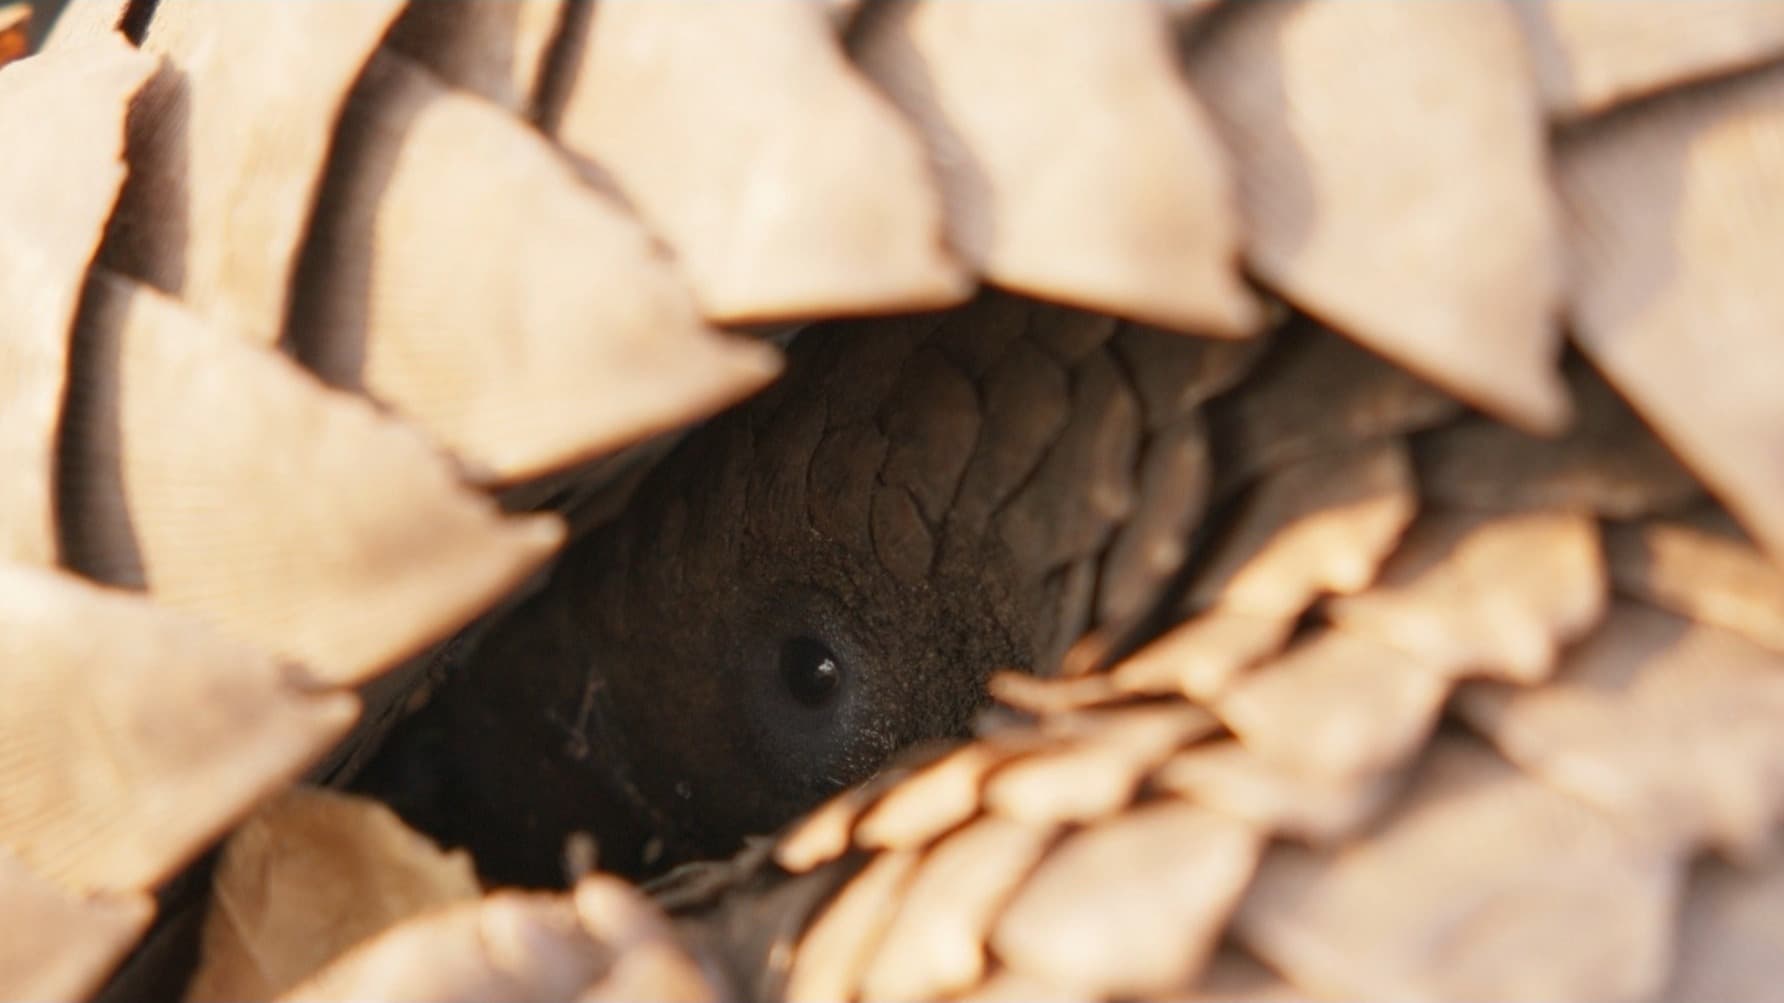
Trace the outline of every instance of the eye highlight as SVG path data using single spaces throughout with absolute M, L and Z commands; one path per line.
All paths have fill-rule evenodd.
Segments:
M 787 692 L 796 702 L 809 708 L 818 709 L 833 701 L 841 687 L 843 670 L 840 662 L 832 651 L 823 643 L 808 637 L 796 637 L 783 643 L 780 654 L 779 669 L 780 680 Z

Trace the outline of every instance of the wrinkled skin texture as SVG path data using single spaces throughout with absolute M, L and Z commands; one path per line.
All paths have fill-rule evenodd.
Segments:
M 496 623 L 420 719 L 446 810 L 429 828 L 472 848 L 489 877 L 534 884 L 561 880 L 564 840 L 578 830 L 595 836 L 601 867 L 635 873 L 732 851 L 746 835 L 766 833 L 835 792 L 871 776 L 894 752 L 926 739 L 964 736 L 986 699 L 986 677 L 997 668 L 1046 669 L 1093 620 L 1100 564 L 1132 506 L 1132 477 L 1149 437 L 1139 395 L 1111 348 L 1115 321 L 991 294 L 964 312 L 821 326 L 795 340 L 786 377 L 766 393 L 695 431 L 646 478 L 622 515 L 574 544 L 541 592 Z M 1170 339 L 1171 350 L 1195 354 L 1201 344 L 1151 332 L 1122 332 L 1121 339 Z M 1199 462 L 1198 426 L 1165 438 Z M 1182 533 L 1198 504 L 1190 496 L 1165 531 Z

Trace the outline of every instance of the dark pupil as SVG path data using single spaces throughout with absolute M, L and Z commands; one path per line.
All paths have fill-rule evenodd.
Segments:
M 835 693 L 841 682 L 842 670 L 834 654 L 820 642 L 807 638 L 796 638 L 786 642 L 782 648 L 780 668 L 783 683 L 794 699 L 809 707 L 817 707 L 828 701 Z

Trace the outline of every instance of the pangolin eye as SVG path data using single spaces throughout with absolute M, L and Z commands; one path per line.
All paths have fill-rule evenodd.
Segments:
M 779 665 L 781 682 L 793 699 L 809 708 L 819 708 L 833 700 L 842 685 L 843 668 L 836 655 L 823 643 L 807 637 L 797 637 L 787 641 L 782 645 Z

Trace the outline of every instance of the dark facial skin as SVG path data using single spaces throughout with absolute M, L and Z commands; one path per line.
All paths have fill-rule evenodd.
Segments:
M 997 295 L 947 315 L 823 325 L 793 343 L 787 375 L 766 393 L 695 431 L 647 476 L 621 516 L 573 544 L 542 591 L 495 624 L 422 715 L 441 774 L 439 836 L 470 846 L 488 878 L 541 885 L 562 881 L 565 838 L 582 831 L 595 837 L 600 867 L 640 875 L 686 859 L 723 855 L 874 773 L 897 751 L 925 739 L 967 735 L 994 669 L 1045 666 L 1090 622 L 1097 563 L 1123 513 L 1086 471 L 1092 458 L 1129 477 L 1141 437 L 1139 404 L 1103 345 L 1115 323 Z

